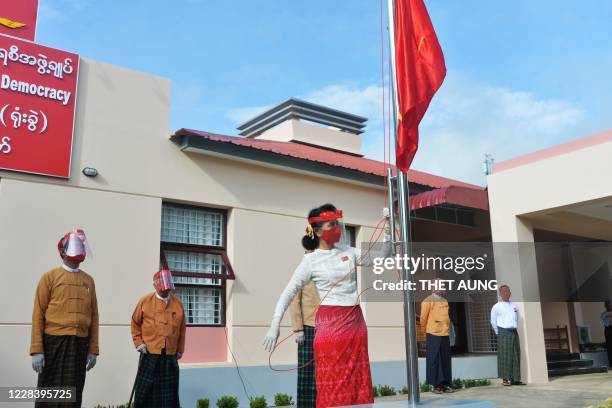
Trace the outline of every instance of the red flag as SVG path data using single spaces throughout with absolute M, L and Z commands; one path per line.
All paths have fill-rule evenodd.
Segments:
M 423 0 L 395 0 L 395 49 L 397 88 L 399 109 L 398 137 L 396 149 L 396 166 L 405 172 L 410 166 L 418 147 L 418 127 L 434 95 L 441 85 L 446 75 L 444 56 Z

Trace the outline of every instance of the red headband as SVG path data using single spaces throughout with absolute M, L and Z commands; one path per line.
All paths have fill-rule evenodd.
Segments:
M 311 225 L 318 222 L 329 221 L 333 221 L 343 217 L 343 214 L 341 210 L 336 210 L 338 211 L 328 211 L 320 213 L 319 216 L 309 218 L 308 221 Z

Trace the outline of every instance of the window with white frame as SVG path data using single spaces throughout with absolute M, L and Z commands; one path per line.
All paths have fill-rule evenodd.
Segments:
M 180 298 L 185 309 L 186 321 L 188 325 L 215 326 L 225 326 L 225 302 L 226 280 L 234 277 L 226 252 L 225 234 L 226 226 L 226 213 L 220 210 L 188 206 L 170 203 L 162 203 L 161 239 L 161 264 L 172 271 L 175 288 L 174 294 Z

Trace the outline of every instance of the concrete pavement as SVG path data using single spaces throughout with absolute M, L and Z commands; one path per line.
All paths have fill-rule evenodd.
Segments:
M 603 403 L 608 398 L 612 397 L 612 373 L 587 374 L 554 378 L 547 383 L 505 387 L 501 385 L 501 380 L 492 380 L 492 385 L 459 390 L 452 394 L 448 394 L 449 398 L 455 399 L 478 400 L 486 400 L 492 402 L 497 408 L 582 408 L 592 405 L 596 407 L 598 403 Z M 405 396 L 376 398 L 376 403 L 405 399 Z M 424 399 L 441 396 L 430 393 L 421 393 Z

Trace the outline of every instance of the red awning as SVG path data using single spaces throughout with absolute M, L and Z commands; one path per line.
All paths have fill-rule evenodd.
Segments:
M 448 187 L 440 188 L 418 194 L 410 197 L 410 210 L 416 210 L 422 208 L 443 204 L 449 204 L 478 209 L 488 211 L 488 193 L 484 190 L 479 190 L 457 186 L 450 186 Z

